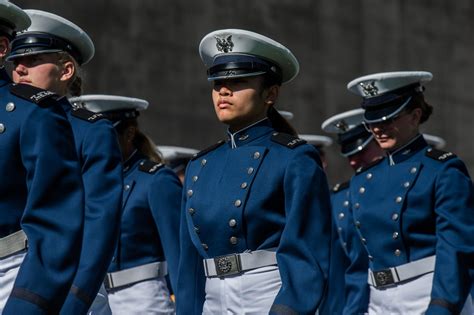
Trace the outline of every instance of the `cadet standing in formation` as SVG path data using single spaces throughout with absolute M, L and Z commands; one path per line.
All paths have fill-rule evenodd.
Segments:
M 349 90 L 363 97 L 362 106 L 365 110 L 364 121 L 387 156 L 357 172 L 350 182 L 350 208 L 358 233 L 353 242 L 361 241 L 369 259 L 369 275 L 370 293 L 369 314 L 471 314 L 471 300 L 467 299 L 470 288 L 469 268 L 473 266 L 474 241 L 474 205 L 473 186 L 464 163 L 451 152 L 444 152 L 430 147 L 419 132 L 419 125 L 427 121 L 433 109 L 424 99 L 422 84 L 431 80 L 432 74 L 428 72 L 393 72 L 373 74 L 355 79 L 348 84 Z M 347 270 L 349 276 L 364 277 L 368 270 L 362 266 L 358 269 Z
M 277 100 L 281 84 L 289 81 L 297 75 L 299 67 L 296 58 L 286 47 L 262 35 L 244 30 L 229 29 L 212 32 L 204 37 L 200 45 L 200 54 L 208 70 L 208 80 L 213 82 L 212 97 L 218 120 L 228 126 L 227 139 L 197 154 L 189 163 L 184 184 L 180 240 L 181 244 L 177 299 L 179 314 L 267 313 L 284 314 L 314 314 L 324 295 L 329 262 L 330 222 L 330 204 L 327 182 L 316 149 L 295 136 L 295 132 L 284 118 L 273 107 Z
M 122 175 L 121 156 L 115 132 L 112 124 L 101 116 L 80 108 L 73 108 L 65 96 L 70 95 L 79 95 L 81 91 L 81 79 L 79 75 L 79 67 L 91 60 L 94 54 L 94 45 L 88 35 L 75 24 L 59 16 L 39 10 L 25 10 L 32 22 L 30 27 L 12 42 L 12 51 L 7 59 L 14 63 L 13 80 L 20 85 L 26 84 L 42 88 L 53 92 L 62 97 L 60 102 L 66 113 L 73 130 L 76 150 L 81 166 L 85 197 L 85 214 L 84 233 L 79 267 L 68 297 L 61 313 L 66 315 L 73 314 L 84 314 L 90 307 L 102 283 L 110 261 L 116 241 L 120 216 L 122 191 Z M 96 301 L 92 309 L 93 313 L 110 313 L 103 292 Z
M 116 129 L 124 163 L 124 190 L 121 221 L 117 247 L 105 281 L 110 305 L 113 314 L 174 314 L 175 308 L 171 300 L 165 277 L 169 268 L 171 283 L 175 287 L 179 253 L 179 234 L 180 206 L 182 187 L 177 175 L 169 168 L 165 166 L 152 141 L 139 129 L 138 122 L 139 111 L 145 110 L 148 106 L 148 102 L 140 99 L 119 96 L 103 95 L 86 95 L 71 99 L 72 103 L 96 113 L 100 113 L 112 121 Z
M 332 204 L 332 223 L 331 259 L 327 297 L 320 310 L 320 314 L 362 314 L 367 312 L 369 290 L 366 274 L 358 279 L 351 279 L 345 280 L 345 272 L 352 262 L 367 267 L 367 256 L 361 249 L 360 241 L 352 245 L 352 236 L 356 234 L 355 228 L 349 208 L 349 181 L 341 184 L 336 184 L 332 190 L 331 200 Z M 322 129 L 329 133 L 337 133 L 338 142 L 342 156 L 346 157 L 351 168 L 355 171 L 381 158 L 383 153 L 370 132 L 366 130 L 363 124 L 364 109 L 355 109 L 335 115 L 323 122 Z
M 79 262 L 84 210 L 83 190 L 79 162 L 75 152 L 73 134 L 64 112 L 53 93 L 26 85 L 13 85 L 2 66 L 0 77 L 0 98 L 3 106 L 0 112 L 0 208 L 1 212 L 0 219 L 0 312 L 5 315 L 32 314 L 57 314 L 66 298 L 72 283 Z M 30 24 L 30 19 L 24 11 L 7 1 L 0 1 L 0 57 L 2 64 L 9 50 L 10 40 L 14 38 L 16 31 L 26 29 Z

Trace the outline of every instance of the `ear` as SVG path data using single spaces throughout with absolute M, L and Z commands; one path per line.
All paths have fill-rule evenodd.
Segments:
M 271 106 L 275 104 L 279 94 L 280 86 L 276 85 L 274 85 L 269 88 L 268 87 L 267 93 L 265 99 L 265 103 Z
M 70 61 L 67 61 L 63 63 L 62 72 L 60 79 L 60 81 L 68 81 L 72 78 L 73 78 L 76 71 L 76 68 L 74 62 Z
M 417 124 L 415 125 L 419 125 L 420 123 L 421 118 L 422 114 L 422 109 L 420 108 L 415 108 L 412 112 L 413 122 Z
M 3 60 L 7 55 L 9 51 L 9 40 L 4 36 L 0 36 L 0 59 Z

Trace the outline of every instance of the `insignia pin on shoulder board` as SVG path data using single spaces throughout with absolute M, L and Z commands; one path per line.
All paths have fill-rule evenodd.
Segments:
M 152 174 L 154 173 L 164 166 L 165 165 L 161 163 L 157 163 L 150 160 L 145 160 L 147 161 L 143 161 L 140 163 L 139 170 L 144 172 L 147 173 Z
M 349 187 L 350 181 L 345 181 L 347 182 L 339 183 L 335 185 L 334 186 L 332 190 L 334 191 L 332 192 L 338 192 L 345 189 Z
M 428 148 L 425 155 L 435 160 L 442 162 L 447 161 L 451 159 L 456 157 L 455 153 L 440 150 L 433 148 Z
M 73 108 L 72 110 L 72 114 L 73 116 L 92 123 L 104 118 L 106 117 L 103 114 L 99 113 L 95 113 L 83 108 Z
M 57 96 L 55 93 L 32 86 L 28 84 L 11 84 L 10 89 L 11 93 L 19 97 L 27 100 L 39 105 L 43 105 L 45 100 L 52 98 L 56 100 Z
M 272 136 L 271 140 L 282 145 L 287 147 L 291 149 L 295 148 L 300 145 L 307 143 L 305 140 L 299 138 L 289 134 L 284 133 L 275 132 Z

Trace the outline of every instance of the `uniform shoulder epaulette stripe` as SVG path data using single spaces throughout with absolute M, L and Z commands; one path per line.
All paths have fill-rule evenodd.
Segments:
M 10 87 L 10 92 L 14 95 L 32 102 L 36 104 L 40 104 L 43 105 L 45 100 L 52 99 L 56 99 L 60 96 L 50 91 L 35 87 L 31 85 L 27 84 L 12 84 Z
M 271 140 L 282 145 L 292 149 L 297 147 L 298 146 L 306 143 L 306 141 L 295 136 L 289 134 L 278 132 L 274 132 L 272 136 Z
M 363 167 L 359 167 L 356 171 L 356 175 L 357 174 L 361 173 L 371 168 L 380 163 L 383 159 L 382 157 L 381 157 L 376 160 Z
M 444 162 L 456 157 L 455 153 L 440 150 L 433 148 L 428 148 L 426 151 L 426 156 L 438 161 L 443 162 Z
M 73 108 L 71 113 L 72 115 L 73 116 L 92 123 L 102 119 L 107 118 L 101 113 L 95 113 L 88 110 L 84 108 Z
M 149 160 L 144 160 L 146 161 L 142 161 L 139 166 L 139 170 L 146 173 L 152 174 L 159 170 L 160 168 L 164 167 L 164 164 L 163 163 L 159 163 Z
M 226 142 L 224 140 L 220 140 L 220 141 L 213 145 L 207 148 L 202 150 L 194 155 L 191 159 L 192 160 L 194 160 L 207 153 L 213 150 L 214 150 Z
M 347 181 L 342 183 L 339 183 L 333 186 L 332 191 L 334 192 L 338 192 L 345 189 L 349 187 L 350 183 L 350 180 Z

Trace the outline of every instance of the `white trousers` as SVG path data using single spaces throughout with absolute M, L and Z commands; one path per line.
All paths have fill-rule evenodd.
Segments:
M 102 284 L 97 295 L 92 304 L 87 314 L 90 315 L 111 315 L 112 313 L 110 306 L 109 307 L 108 295 L 103 284 Z
M 175 314 L 175 308 L 174 303 L 170 300 L 170 296 L 165 277 L 160 277 L 155 279 L 145 281 L 111 291 L 108 294 L 109 304 L 113 315 L 146 315 L 159 314 L 168 315 Z
M 384 289 L 377 289 L 370 285 L 370 296 L 368 312 L 369 315 L 396 315 L 401 314 L 420 315 L 425 313 L 429 305 L 433 279 L 433 271 L 411 281 L 405 282 L 392 287 L 388 287 Z M 472 310 L 471 297 L 469 296 L 463 309 L 460 315 L 472 315 Z
M 216 277 L 210 278 L 206 278 L 206 296 L 203 308 L 203 314 L 207 315 L 214 314 L 268 314 L 275 298 L 281 287 L 281 280 L 279 271 L 277 266 L 267 266 L 247 271 L 242 274 L 221 278 Z
M 26 250 L 21 251 L 21 252 L 11 255 L 0 260 L 0 314 L 2 313 L 8 299 L 13 288 L 14 283 L 21 265 L 23 261 L 26 254 Z

